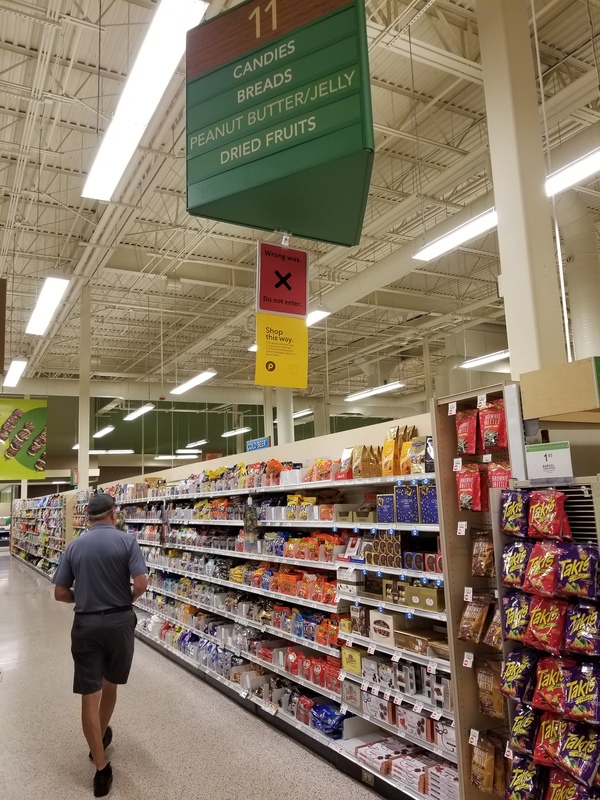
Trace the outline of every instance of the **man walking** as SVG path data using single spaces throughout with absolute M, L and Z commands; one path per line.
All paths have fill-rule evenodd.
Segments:
M 74 693 L 82 695 L 82 726 L 96 769 L 93 784 L 95 798 L 109 794 L 113 778 L 111 764 L 106 760 L 105 751 L 113 738 L 109 724 L 116 702 L 118 685 L 127 683 L 133 658 L 136 617 L 131 604 L 146 591 L 147 583 L 145 561 L 137 541 L 130 535 L 115 528 L 117 514 L 115 500 L 109 494 L 95 494 L 90 499 L 88 505 L 89 530 L 69 544 L 53 579 L 56 601 L 75 604 L 75 615 L 71 635 L 71 650 L 74 662 Z

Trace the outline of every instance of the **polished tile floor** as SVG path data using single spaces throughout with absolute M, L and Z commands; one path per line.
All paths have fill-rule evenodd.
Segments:
M 115 779 L 110 797 L 115 800 L 305 800 L 323 797 L 374 800 L 375 795 L 284 735 L 258 719 L 139 641 L 130 682 L 122 691 L 113 722 L 114 742 L 110 752 Z M 79 725 L 79 699 L 71 693 L 72 668 L 69 647 L 71 608 L 53 601 L 51 583 L 0 550 L 0 800 L 81 800 L 90 797 L 93 772 Z

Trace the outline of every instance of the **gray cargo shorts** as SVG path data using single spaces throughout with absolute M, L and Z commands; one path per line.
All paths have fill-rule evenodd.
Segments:
M 137 618 L 132 608 L 114 613 L 101 612 L 97 614 L 75 614 L 71 634 L 71 650 L 74 662 L 74 675 L 73 692 L 82 695 L 92 694 L 101 690 L 103 679 L 115 684 L 126 684 L 128 679 L 132 663 L 134 650 L 134 633 L 137 622 Z

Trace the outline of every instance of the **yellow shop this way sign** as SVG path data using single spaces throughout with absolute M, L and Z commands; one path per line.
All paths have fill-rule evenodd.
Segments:
M 255 382 L 258 385 L 289 388 L 306 389 L 308 376 L 308 331 L 305 319 L 271 314 L 257 313 L 256 317 L 258 350 L 256 356 Z

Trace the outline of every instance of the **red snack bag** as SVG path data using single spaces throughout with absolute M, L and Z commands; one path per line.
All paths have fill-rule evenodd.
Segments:
M 567 602 L 558 599 L 541 597 L 532 597 L 530 605 L 530 621 L 525 637 L 525 643 L 554 654 L 559 654 L 563 644 L 567 610 Z
M 467 409 L 456 413 L 457 451 L 458 455 L 472 455 L 476 453 L 477 445 L 477 423 L 478 413 L 476 409 Z
M 464 511 L 482 511 L 481 492 L 481 484 L 480 471 L 477 464 L 464 464 L 460 471 L 456 473 L 458 496 L 458 502 L 459 510 Z
M 550 541 L 536 542 L 533 548 L 528 563 L 523 584 L 523 590 L 543 597 L 552 597 L 556 589 L 560 551 L 557 545 Z
M 585 788 L 576 782 L 576 780 L 559 769 L 554 768 L 550 772 L 545 795 L 543 800 L 588 800 L 589 795 Z
M 504 401 L 501 399 L 488 402 L 479 412 L 480 435 L 482 448 L 487 451 L 507 448 L 508 446 Z
M 489 487 L 492 489 L 508 489 L 511 476 L 511 470 L 510 463 L 506 462 L 497 462 L 488 464 L 488 473 Z
M 547 712 L 563 715 L 565 711 L 565 677 L 568 669 L 576 663 L 571 660 L 549 657 L 540 658 L 537 666 L 536 681 L 536 686 L 532 701 L 532 707 Z
M 552 758 L 552 753 L 557 754 L 562 729 L 566 730 L 567 725 L 567 721 L 562 720 L 556 715 L 549 713 L 544 713 L 541 718 L 535 746 L 533 760 L 535 764 L 543 766 L 554 766 L 554 762 Z
M 529 537 L 536 539 L 571 540 L 571 534 L 564 508 L 566 497 L 565 493 L 550 489 L 546 490 L 535 491 L 530 494 L 528 532 Z

